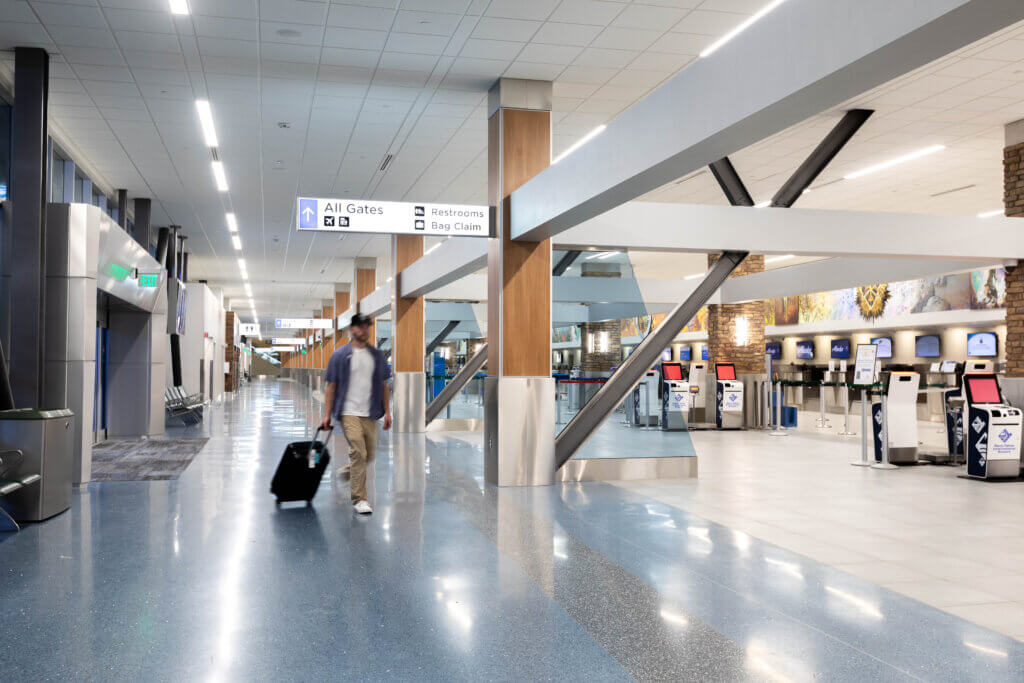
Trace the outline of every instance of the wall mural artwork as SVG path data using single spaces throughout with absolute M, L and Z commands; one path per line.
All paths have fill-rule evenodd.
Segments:
M 997 267 L 971 272 L 890 283 L 882 283 L 854 288 L 774 299 L 766 304 L 765 319 L 767 325 L 789 325 L 860 318 L 869 322 L 910 314 L 971 309 L 993 309 L 1004 308 L 1006 304 L 1005 268 Z
M 552 328 L 552 343 L 580 343 L 581 339 L 581 332 L 579 326 L 556 327 Z
M 1006 308 L 1006 273 L 1004 267 L 998 267 L 982 270 L 974 271 L 970 274 L 971 280 L 971 301 L 970 308 L 975 309 L 989 309 Z

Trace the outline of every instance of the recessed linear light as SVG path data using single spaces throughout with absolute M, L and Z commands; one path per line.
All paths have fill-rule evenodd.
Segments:
M 596 252 L 586 257 L 585 258 L 584 260 L 591 260 L 599 258 L 603 258 L 606 252 Z
M 606 129 L 606 125 L 602 124 L 591 131 L 551 161 L 552 166 L 565 158 L 594 138 Z
M 1006 209 L 996 209 L 998 210 L 987 211 L 976 214 L 978 218 L 985 218 L 992 217 L 1000 215 L 1004 215 Z
M 765 264 L 777 262 L 794 258 L 794 254 L 786 254 L 788 255 L 783 255 L 767 258 L 766 258 L 764 262 Z
M 233 246 L 236 251 L 240 251 L 242 249 L 242 245 L 240 239 L 236 234 L 231 236 Z
M 754 204 L 754 208 L 766 208 L 771 206 L 771 200 L 767 200 Z
M 227 192 L 228 190 L 227 180 L 222 162 L 216 161 L 211 163 L 218 191 L 223 192 Z
M 173 15 L 188 15 L 190 12 L 187 0 L 169 0 L 170 9 Z
M 851 173 L 844 176 L 844 179 L 851 180 L 913 160 L 941 151 L 945 149 L 945 145 L 934 145 L 910 153 Z
M 209 101 L 205 99 L 195 100 L 195 104 L 202 128 L 205 143 L 209 147 L 214 148 L 218 146 L 218 141 L 213 119 L 211 107 Z
M 609 258 L 617 254 L 619 252 L 608 252 L 598 257 L 599 260 L 601 260 Z
M 236 217 L 234 213 L 226 213 L 226 219 L 228 226 L 229 232 L 234 233 L 238 233 L 238 226 Z
M 716 41 L 702 51 L 699 56 L 703 58 L 707 57 L 755 23 L 784 2 L 784 0 L 774 0 L 765 6 L 720 39 Z
M 690 275 L 684 277 L 684 280 L 690 280 L 700 278 L 705 276 L 705 273 L 698 273 Z

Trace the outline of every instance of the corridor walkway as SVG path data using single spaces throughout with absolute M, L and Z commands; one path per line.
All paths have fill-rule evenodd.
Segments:
M 243 386 L 235 398 L 209 410 L 203 433 L 211 440 L 179 481 L 93 484 L 77 493 L 71 512 L 0 541 L 0 654 L 5 680 L 67 679 L 92 680 L 631 680 L 1020 680 L 1024 674 L 1024 645 L 866 581 L 635 492 L 604 483 L 501 490 L 483 485 L 480 447 L 441 434 L 384 437 L 377 463 L 375 513 L 367 518 L 353 515 L 344 484 L 326 480 L 313 507 L 274 507 L 268 484 L 285 443 L 306 437 L 320 410 L 309 393 L 294 382 L 266 380 Z

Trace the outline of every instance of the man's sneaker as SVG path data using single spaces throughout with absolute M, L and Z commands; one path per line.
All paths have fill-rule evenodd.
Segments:
M 367 501 L 363 500 L 355 504 L 354 509 L 356 513 L 363 514 L 368 514 L 372 513 L 372 508 Z

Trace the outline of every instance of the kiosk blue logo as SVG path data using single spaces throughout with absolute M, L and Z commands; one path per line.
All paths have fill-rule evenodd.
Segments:
M 984 422 L 979 415 L 972 423 L 972 426 L 976 432 L 980 433 L 985 427 Z
M 998 437 L 1001 441 L 1005 443 L 1012 435 L 1008 430 L 1004 428 L 998 435 Z
M 299 229 L 318 229 L 317 219 L 318 215 L 317 199 L 299 199 Z

